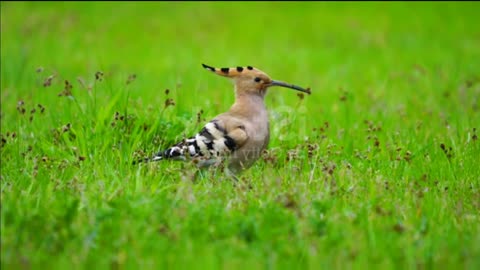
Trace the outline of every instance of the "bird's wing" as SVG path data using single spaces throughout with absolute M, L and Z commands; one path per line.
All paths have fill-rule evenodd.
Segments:
M 244 145 L 248 138 L 246 131 L 240 120 L 234 119 L 227 120 L 216 118 L 205 125 L 200 132 L 194 136 L 182 141 L 171 147 L 155 155 L 151 160 L 156 161 L 164 159 L 170 159 L 185 160 L 190 158 L 194 159 L 207 160 L 225 157 Z

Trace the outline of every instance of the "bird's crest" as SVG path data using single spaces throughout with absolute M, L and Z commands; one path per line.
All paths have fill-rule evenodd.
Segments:
M 251 66 L 242 67 L 238 66 L 239 67 L 223 68 L 217 68 L 203 64 L 201 65 L 206 69 L 219 75 L 232 78 L 237 77 L 243 75 L 248 75 L 260 73 L 265 73 Z

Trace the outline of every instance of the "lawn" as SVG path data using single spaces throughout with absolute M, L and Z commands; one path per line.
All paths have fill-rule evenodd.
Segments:
M 439 269 L 480 269 L 480 29 L 478 25 L 479 4 L 475 2 L 347 2 L 63 2 L 1 2 L 1 269 Z M 201 63 L 219 67 L 254 66 L 276 79 L 311 88 L 313 94 L 303 96 L 284 88 L 270 88 L 265 100 L 270 116 L 271 139 L 268 149 L 250 170 L 243 172 L 237 185 L 222 174 L 207 172 L 197 177 L 194 164 L 172 161 L 131 165 L 137 158 L 149 156 L 195 133 L 214 116 L 229 109 L 234 100 L 232 83 L 203 69 Z

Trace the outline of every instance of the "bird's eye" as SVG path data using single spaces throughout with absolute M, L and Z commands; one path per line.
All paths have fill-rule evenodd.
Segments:
M 255 76 L 254 81 L 258 83 L 259 82 L 261 81 L 261 78 L 257 77 L 256 78 Z

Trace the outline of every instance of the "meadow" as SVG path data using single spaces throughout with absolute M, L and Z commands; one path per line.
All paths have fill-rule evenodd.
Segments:
M 1 2 L 1 269 L 383 269 L 480 269 L 480 52 L 479 3 L 471 2 L 98 2 Z M 195 133 L 214 116 L 229 109 L 234 100 L 232 82 L 203 70 L 202 63 L 218 67 L 255 66 L 276 79 L 311 88 L 313 94 L 303 96 L 284 88 L 270 88 L 265 100 L 270 114 L 271 141 L 268 149 L 252 168 L 243 173 L 237 185 L 221 174 L 207 173 L 198 178 L 193 164 L 171 161 L 132 165 L 133 160 L 151 155 Z

